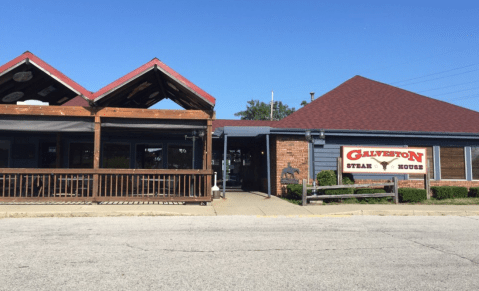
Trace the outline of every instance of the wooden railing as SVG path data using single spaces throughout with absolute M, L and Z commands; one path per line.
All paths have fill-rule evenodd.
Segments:
M 132 169 L 10 169 L 2 168 L 0 172 L 0 201 L 8 202 L 33 201 L 90 201 L 94 202 L 115 201 L 153 201 L 202 202 L 211 201 L 211 181 L 212 175 L 211 170 L 154 170 Z M 96 190 L 94 185 L 98 185 Z
M 361 184 L 351 184 L 327 186 L 319 186 L 307 187 L 306 179 L 303 180 L 302 195 L 302 204 L 303 206 L 307 205 L 308 201 L 313 200 L 335 199 L 338 198 L 340 199 L 345 198 L 358 198 L 381 197 L 393 197 L 393 202 L 398 205 L 398 178 L 393 176 L 393 182 L 385 183 Z M 328 195 L 312 195 L 308 196 L 307 193 L 308 190 L 322 190 L 333 189 L 356 188 L 365 188 L 370 187 L 375 188 L 380 187 L 384 187 L 387 186 L 392 186 L 392 193 L 381 193 L 359 194 L 350 194 Z

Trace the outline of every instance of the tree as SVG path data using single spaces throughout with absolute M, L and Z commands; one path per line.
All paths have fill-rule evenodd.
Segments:
M 247 107 L 245 111 L 241 111 L 234 114 L 236 116 L 240 116 L 242 120 L 270 120 L 271 105 L 265 103 L 258 100 L 251 100 L 247 102 Z M 273 120 L 280 120 L 296 111 L 295 108 L 289 108 L 289 105 L 284 104 L 280 101 L 275 101 L 273 107 Z
M 303 107 L 308 104 L 308 102 L 304 100 L 303 100 L 300 105 Z

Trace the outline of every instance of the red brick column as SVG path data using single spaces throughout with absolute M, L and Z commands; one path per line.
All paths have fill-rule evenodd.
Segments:
M 302 181 L 302 179 L 308 179 L 309 164 L 308 155 L 308 143 L 302 135 L 302 137 L 288 136 L 277 136 L 272 140 L 271 155 L 272 153 L 271 166 L 272 195 L 283 196 L 286 190 L 286 185 L 280 183 L 281 175 L 283 169 L 287 167 L 290 162 L 291 167 L 299 169 L 300 173 L 295 175 L 295 179 Z

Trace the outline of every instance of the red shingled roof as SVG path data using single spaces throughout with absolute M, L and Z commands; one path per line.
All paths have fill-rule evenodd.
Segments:
M 395 87 L 359 76 L 355 76 L 277 123 L 273 127 L 282 128 L 327 129 L 362 130 L 407 131 L 426 132 L 479 133 L 479 112 L 474 111 L 414 93 Z
M 200 88 L 184 77 L 156 58 L 154 59 L 118 79 L 94 93 L 93 92 L 92 96 L 89 98 L 93 100 L 103 96 L 116 88 L 120 87 L 139 75 L 155 66 L 155 65 L 179 82 L 199 96 L 209 102 L 214 106 L 216 99 L 212 96 Z
M 226 126 L 267 126 L 274 127 L 274 124 L 278 123 L 278 121 L 258 120 L 234 120 L 218 119 L 213 121 L 212 125 L 212 129 L 214 132 L 216 128 L 220 128 Z

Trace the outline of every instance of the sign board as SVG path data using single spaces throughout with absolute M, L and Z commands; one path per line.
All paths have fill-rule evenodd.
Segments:
M 343 173 L 365 173 L 388 174 L 427 174 L 427 163 L 426 148 L 420 148 L 388 147 L 374 147 L 352 146 L 342 146 L 342 168 Z

